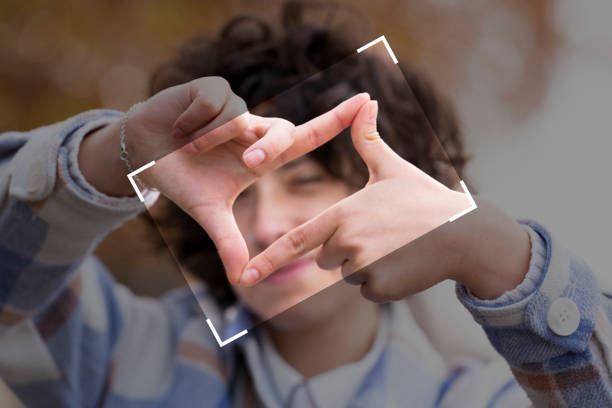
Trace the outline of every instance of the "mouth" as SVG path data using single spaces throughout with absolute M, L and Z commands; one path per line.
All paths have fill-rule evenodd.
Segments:
M 313 257 L 302 257 L 297 259 L 278 269 L 270 275 L 264 279 L 261 283 L 278 284 L 282 284 L 294 279 L 300 275 L 307 270 L 307 269 L 313 261 Z

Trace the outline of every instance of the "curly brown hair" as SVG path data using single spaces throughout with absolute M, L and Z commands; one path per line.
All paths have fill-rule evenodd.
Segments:
M 379 129 L 383 138 L 398 154 L 435 178 L 448 185 L 457 181 L 453 168 L 460 173 L 466 161 L 461 135 L 454 112 L 450 105 L 441 99 L 423 76 L 400 64 L 401 75 L 394 74 L 380 59 L 369 55 L 356 56 L 355 51 L 360 46 L 347 31 L 334 27 L 333 21 L 340 11 L 336 6 L 290 1 L 283 6 L 281 24 L 277 26 L 253 17 L 238 17 L 227 23 L 218 36 L 200 36 L 189 41 L 180 50 L 176 58 L 161 66 L 152 77 L 150 89 L 151 93 L 204 76 L 220 76 L 227 80 L 235 93 L 244 99 L 250 109 L 259 106 L 265 115 L 281 117 L 298 124 L 325 112 L 338 103 L 359 92 L 368 91 L 375 100 L 383 101 L 379 113 Z M 212 242 L 197 223 L 170 202 L 164 202 L 163 218 L 173 222 L 162 222 L 165 237 L 178 261 L 206 283 L 221 306 L 226 306 L 236 301 L 223 272 L 223 267 Z M 367 168 L 353 147 L 349 133 L 345 132 L 309 154 L 332 175 L 356 187 L 364 185 L 368 177 Z M 329 16 L 324 24 L 309 22 L 305 18 L 308 7 L 328 8 Z M 286 91 L 299 83 L 299 92 Z

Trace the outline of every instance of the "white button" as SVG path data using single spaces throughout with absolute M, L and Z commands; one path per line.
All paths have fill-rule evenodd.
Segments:
M 547 315 L 547 323 L 552 332 L 560 336 L 569 336 L 575 332 L 579 325 L 581 317 L 577 305 L 570 298 L 558 298 L 549 307 Z
M 33 194 L 39 192 L 43 189 L 45 184 L 44 163 L 37 160 L 30 168 L 28 172 L 27 181 L 27 189 L 28 193 Z

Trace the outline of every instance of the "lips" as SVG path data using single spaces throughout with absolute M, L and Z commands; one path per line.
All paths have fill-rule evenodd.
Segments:
M 279 284 L 287 282 L 295 278 L 304 272 L 310 265 L 313 260 L 311 257 L 301 257 L 278 269 L 262 281 L 262 283 Z

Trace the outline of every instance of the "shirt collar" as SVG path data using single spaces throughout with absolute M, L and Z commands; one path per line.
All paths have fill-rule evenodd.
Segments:
M 301 375 L 285 362 L 275 349 L 270 339 L 263 329 L 257 336 L 251 336 L 241 343 L 255 386 L 260 397 L 266 406 L 308 406 L 347 406 L 352 400 L 369 373 L 380 358 L 388 341 L 390 322 L 389 308 L 381 306 L 381 316 L 377 335 L 371 348 L 363 358 L 356 362 L 344 365 L 306 380 Z
M 287 406 L 287 398 L 294 398 L 294 404 L 290 406 L 348 406 L 363 392 L 370 375 L 390 347 L 399 352 L 408 355 L 417 364 L 409 370 L 417 370 L 417 373 L 391 369 L 390 376 L 427 373 L 442 376 L 447 371 L 443 360 L 413 318 L 408 305 L 404 302 L 393 302 L 382 306 L 377 336 L 368 353 L 359 361 L 341 366 L 306 380 L 283 360 L 276 351 L 270 339 L 260 329 L 236 340 L 236 346 L 242 350 L 254 387 L 259 398 L 266 407 L 274 408 Z M 230 336 L 246 328 L 250 330 L 255 326 L 257 319 L 247 308 L 239 304 L 233 313 L 227 315 L 225 335 Z M 368 392 L 386 392 L 381 389 L 369 389 Z

